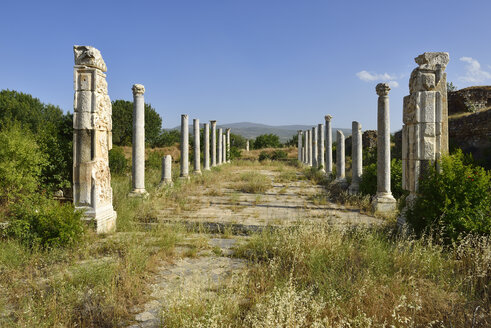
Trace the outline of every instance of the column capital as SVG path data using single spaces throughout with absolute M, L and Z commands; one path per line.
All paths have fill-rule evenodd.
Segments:
M 325 121 L 331 121 L 332 117 L 331 115 L 325 115 Z
M 189 118 L 188 117 L 188 115 L 186 114 L 181 114 L 181 117 L 185 119 Z
M 376 87 L 376 92 L 378 95 L 379 96 L 388 96 L 389 92 L 391 89 L 388 83 L 378 83 Z
M 212 124 L 216 124 L 217 121 L 215 120 L 210 120 L 211 125 Z
M 141 84 L 134 84 L 132 87 L 133 95 L 143 95 L 145 93 L 145 89 L 143 85 Z

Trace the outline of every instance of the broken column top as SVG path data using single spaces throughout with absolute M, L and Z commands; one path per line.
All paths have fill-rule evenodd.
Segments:
M 99 50 L 95 48 L 90 46 L 86 46 L 74 45 L 73 50 L 74 48 L 75 65 L 82 65 L 97 68 L 105 72 L 108 70 Z
M 326 121 L 330 121 L 332 118 L 332 116 L 330 115 L 325 115 L 325 119 Z
M 378 83 L 376 87 L 376 93 L 380 96 L 386 96 L 388 95 L 390 90 L 391 90 L 389 84 L 387 83 Z
M 145 89 L 143 85 L 141 84 L 134 84 L 132 88 L 133 94 L 135 95 L 139 94 L 143 94 L 145 93 Z
M 415 58 L 415 62 L 418 64 L 420 69 L 426 70 L 435 70 L 439 68 L 444 70 L 449 61 L 449 53 L 445 52 L 426 52 Z

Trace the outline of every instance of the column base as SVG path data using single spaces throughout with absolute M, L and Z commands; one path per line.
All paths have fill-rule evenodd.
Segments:
M 178 180 L 183 181 L 189 181 L 190 179 L 189 175 L 185 175 L 187 176 L 180 176 L 178 179 Z
M 148 192 L 144 189 L 134 189 L 127 195 L 130 197 L 136 197 L 147 198 L 149 196 Z
M 334 183 L 344 190 L 348 188 L 348 184 L 346 178 L 338 178 L 334 180 Z
M 165 180 L 161 180 L 161 182 L 160 182 L 158 187 L 159 189 L 165 186 L 171 186 L 169 187 L 173 186 L 173 181 L 170 179 L 163 179 Z
M 348 190 L 349 194 L 353 195 L 359 193 L 359 185 L 357 184 L 353 184 L 353 183 L 349 186 Z
M 204 171 L 211 171 L 211 168 L 207 167 L 206 168 L 205 166 Z
M 83 220 L 87 221 L 92 224 L 93 224 L 97 234 L 108 233 L 114 232 L 116 229 L 116 225 L 117 213 L 113 210 L 112 203 L 101 208 L 95 209 L 90 207 L 82 206 L 75 207 L 75 210 L 83 210 L 84 212 Z
M 397 203 L 395 199 L 392 195 L 391 193 L 377 193 L 373 202 L 373 208 L 375 212 L 386 213 L 394 212 L 396 211 Z
M 193 174 L 197 175 L 201 175 L 203 173 L 199 170 L 195 171 L 193 171 Z

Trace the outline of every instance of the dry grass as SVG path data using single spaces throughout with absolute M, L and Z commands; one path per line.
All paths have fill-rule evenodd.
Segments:
M 271 188 L 272 184 L 270 178 L 262 174 L 253 171 L 251 172 L 243 173 L 240 177 L 240 182 L 236 190 L 243 192 L 248 193 L 263 193 Z

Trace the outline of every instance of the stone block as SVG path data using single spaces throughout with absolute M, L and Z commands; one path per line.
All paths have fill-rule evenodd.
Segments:
M 421 126 L 424 138 L 425 137 L 435 137 L 436 135 L 436 130 L 435 123 L 422 123 Z
M 425 92 L 419 92 L 419 102 L 420 122 L 428 122 L 432 123 L 435 122 L 435 115 L 436 93 L 432 91 Z
M 434 161 L 435 159 L 435 144 L 436 140 L 435 137 L 425 137 L 422 141 L 422 148 L 421 146 L 422 152 L 421 157 L 418 159 L 423 160 L 430 160 Z

